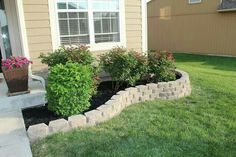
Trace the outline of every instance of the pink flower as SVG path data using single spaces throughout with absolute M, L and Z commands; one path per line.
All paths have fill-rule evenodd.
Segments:
M 6 59 L 7 60 L 2 59 L 2 67 L 4 67 L 8 69 L 19 68 L 25 65 L 32 64 L 32 61 L 29 60 L 25 57 L 20 56 L 18 57 L 11 56 L 10 58 Z

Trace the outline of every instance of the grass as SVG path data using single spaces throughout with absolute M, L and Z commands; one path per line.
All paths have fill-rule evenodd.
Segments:
M 156 101 L 143 103 L 129 107 L 121 113 L 121 115 L 115 118 L 110 121 L 95 127 L 75 130 L 65 134 L 57 134 L 43 140 L 33 145 L 32 148 L 34 157 L 122 157 L 193 157 L 236 157 L 236 58 L 206 56 L 183 54 L 175 54 L 178 68 L 187 71 L 190 75 L 193 90 L 191 96 L 183 99 L 172 101 Z

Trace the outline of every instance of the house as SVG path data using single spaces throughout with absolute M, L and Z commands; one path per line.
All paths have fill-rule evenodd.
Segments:
M 37 72 L 42 71 L 44 67 L 38 58 L 40 54 L 50 52 L 58 48 L 62 45 L 79 44 L 84 44 L 89 45 L 92 52 L 97 55 L 116 46 L 123 46 L 141 52 L 147 50 L 146 30 L 146 0 L 0 0 L 0 14 L 1 32 L 2 36 L 0 41 L 1 49 L 1 58 L 6 58 L 12 55 L 19 56 L 17 55 L 25 56 L 31 59 L 34 63 L 32 67 L 33 72 Z
M 148 45 L 149 49 L 162 49 L 176 51 L 195 53 L 208 54 L 223 55 L 236 56 L 236 46 L 235 42 L 236 32 L 236 0 L 153 0 L 148 3 Z

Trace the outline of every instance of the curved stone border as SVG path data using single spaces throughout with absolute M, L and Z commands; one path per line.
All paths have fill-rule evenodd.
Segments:
M 103 105 L 94 110 L 87 112 L 83 115 L 77 115 L 69 117 L 68 120 L 62 119 L 51 121 L 48 126 L 43 123 L 35 125 L 30 126 L 27 131 L 30 142 L 34 142 L 47 136 L 56 133 L 61 132 L 65 132 L 75 128 L 93 126 L 111 119 L 112 118 L 117 115 L 125 108 L 133 104 L 146 101 L 158 99 L 176 99 L 187 96 L 191 94 L 191 87 L 189 77 L 187 73 L 183 71 L 175 70 L 180 79 L 173 81 L 168 82 L 152 83 L 145 85 L 141 85 L 134 87 L 128 88 L 123 91 L 119 92 Z

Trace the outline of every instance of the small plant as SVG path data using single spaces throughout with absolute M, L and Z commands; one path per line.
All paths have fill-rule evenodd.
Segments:
M 50 67 L 52 67 L 58 64 L 66 64 L 68 61 L 85 65 L 92 65 L 93 61 L 95 60 L 88 48 L 89 47 L 82 45 L 78 45 L 80 46 L 66 46 L 68 47 L 63 46 L 52 53 L 45 54 L 41 54 L 39 58 L 40 58 L 42 63 L 46 64 Z
M 172 81 L 176 79 L 175 69 L 174 58 L 172 53 L 171 52 L 161 51 L 150 51 L 148 54 L 148 59 L 149 73 L 152 74 L 152 82 L 159 82 L 166 81 L 164 82 L 171 81 Z
M 127 82 L 131 86 L 135 85 L 137 81 L 141 79 L 143 75 L 145 75 L 147 71 L 147 60 L 145 56 L 137 52 L 132 51 L 128 51 L 122 47 L 118 47 L 111 50 L 106 54 L 101 56 L 100 60 L 100 64 L 103 69 L 110 74 L 113 80 L 117 82 L 114 88 L 117 91 L 122 84 L 123 82 Z
M 7 59 L 6 60 L 2 59 L 2 63 L 1 64 L 2 68 L 4 68 L 8 70 L 9 69 L 20 68 L 24 66 L 25 65 L 33 64 L 31 63 L 33 62 L 29 60 L 25 57 L 20 57 L 22 56 L 16 57 L 13 56 Z
M 48 104 L 48 108 L 52 111 L 59 115 L 64 117 L 73 115 L 78 114 L 88 109 L 90 105 L 90 101 L 92 94 L 94 91 L 93 68 L 92 70 L 91 66 L 68 62 L 64 65 L 62 64 L 58 64 L 50 69 L 48 80 L 47 94 Z

